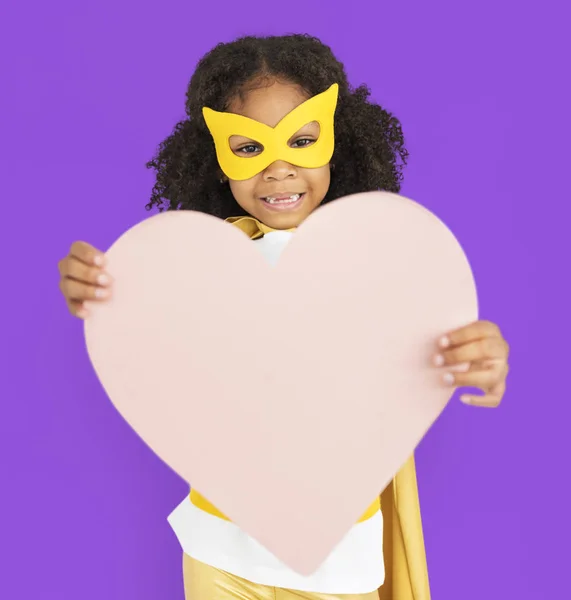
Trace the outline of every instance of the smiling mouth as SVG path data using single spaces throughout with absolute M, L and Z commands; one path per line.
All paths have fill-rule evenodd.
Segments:
M 293 194 L 282 194 L 264 197 L 261 198 L 265 203 L 274 206 L 284 206 L 293 205 L 297 203 L 306 194 L 302 193 L 300 194 L 297 193 Z

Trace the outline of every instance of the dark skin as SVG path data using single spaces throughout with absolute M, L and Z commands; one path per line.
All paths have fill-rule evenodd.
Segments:
M 509 346 L 497 325 L 488 321 L 481 320 L 449 333 L 438 341 L 438 351 L 434 359 L 435 366 L 445 369 L 444 380 L 448 385 L 456 387 L 473 387 L 481 390 L 484 395 L 463 394 L 460 399 L 467 404 L 483 407 L 499 407 L 506 391 L 506 381 L 509 370 Z
M 281 160 L 273 163 L 260 173 L 249 179 L 238 181 L 229 179 L 228 184 L 236 201 L 243 210 L 274 229 L 286 230 L 297 227 L 317 208 L 323 203 L 329 188 L 331 179 L 329 163 L 317 168 L 302 168 Z M 278 81 L 274 81 L 249 92 L 242 102 L 233 101 L 230 106 L 230 111 L 273 127 L 286 115 L 308 99 L 302 88 L 292 84 Z M 294 148 L 310 146 L 316 142 L 319 136 L 319 124 L 310 122 L 296 132 L 289 141 L 290 147 Z M 236 155 L 244 155 L 246 159 L 259 155 L 263 149 L 257 141 L 239 136 L 232 136 L 228 142 Z M 298 205 L 276 211 L 260 198 L 276 195 L 287 190 L 287 194 L 294 193 L 304 194 Z
M 253 94 L 259 93 L 276 83 L 293 85 L 306 99 L 322 93 L 335 83 L 340 87 L 335 116 L 335 150 L 332 159 L 331 180 L 322 204 L 351 194 L 376 190 L 398 193 L 408 155 L 400 122 L 382 106 L 369 100 L 370 92 L 364 84 L 354 89 L 350 86 L 343 66 L 324 43 L 310 36 L 291 35 L 287 36 L 246 37 L 227 44 L 218 45 L 200 61 L 190 81 L 186 103 L 186 118 L 176 125 L 172 133 L 160 144 L 154 157 L 146 166 L 156 171 L 156 179 L 147 208 L 163 210 L 188 209 L 201 211 L 224 219 L 245 214 L 219 168 L 212 139 L 202 116 L 202 109 L 206 106 L 217 111 L 249 111 L 247 99 Z
M 321 42 L 307 36 L 285 36 L 274 38 L 248 38 L 217 47 L 201 61 L 191 81 L 187 104 L 189 119 L 176 127 L 174 133 L 161 144 L 156 158 L 147 165 L 157 170 L 157 179 L 148 208 L 199 210 L 222 218 L 250 214 L 277 230 L 296 227 L 318 206 L 352 193 L 375 190 L 400 191 L 401 170 L 408 156 L 398 121 L 379 106 L 368 102 L 366 88 L 350 91 L 342 66 Z M 226 180 L 218 168 L 212 141 L 201 116 L 202 106 L 246 114 L 271 126 L 305 99 L 328 88 L 334 82 L 340 83 L 339 105 L 335 116 L 336 146 L 332 164 L 319 169 L 301 169 L 283 161 L 269 165 L 265 171 L 248 181 L 236 182 Z M 473 387 L 481 390 L 481 395 L 465 394 L 460 397 L 467 404 L 483 407 L 498 407 L 504 397 L 508 372 L 509 346 L 497 325 L 488 321 L 477 321 L 467 326 L 447 333 L 435 342 L 434 366 L 441 370 L 444 382 L 453 387 Z M 106 271 L 105 254 L 86 242 L 74 242 L 67 256 L 59 262 L 60 287 L 70 312 L 81 319 L 88 318 L 85 301 L 105 302 L 111 295 L 113 280 Z M 295 191 L 308 191 L 307 202 L 295 211 L 276 214 L 266 210 L 258 201 L 259 195 L 269 195 L 285 185 Z M 310 140 L 319 134 L 308 124 L 307 130 L 300 131 L 298 137 Z M 245 144 L 255 140 L 232 140 L 238 153 Z

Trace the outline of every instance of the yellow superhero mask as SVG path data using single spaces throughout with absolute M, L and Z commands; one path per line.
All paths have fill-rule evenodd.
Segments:
M 328 164 L 334 152 L 334 117 L 338 96 L 338 84 L 333 84 L 328 90 L 309 99 L 287 114 L 274 128 L 249 118 L 232 113 L 220 112 L 204 107 L 203 114 L 207 126 L 214 140 L 217 157 L 221 169 L 228 178 L 234 180 L 247 180 L 264 170 L 275 161 L 282 160 L 303 168 L 317 168 Z M 317 122 L 320 127 L 319 137 L 314 143 L 306 147 L 291 147 L 287 142 L 302 128 L 311 122 Z M 231 136 L 241 136 L 254 141 L 262 146 L 263 150 L 254 156 L 237 156 L 229 145 Z

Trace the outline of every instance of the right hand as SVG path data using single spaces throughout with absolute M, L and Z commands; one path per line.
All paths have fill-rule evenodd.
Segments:
M 88 312 L 84 305 L 84 301 L 104 301 L 110 297 L 112 279 L 105 271 L 105 257 L 103 252 L 84 242 L 79 241 L 72 244 L 69 254 L 58 263 L 60 275 L 60 289 L 66 301 L 68 308 L 72 315 L 84 319 L 88 316 Z

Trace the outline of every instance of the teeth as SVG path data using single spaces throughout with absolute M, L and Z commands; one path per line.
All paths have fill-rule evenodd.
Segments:
M 295 194 L 285 199 L 281 199 L 277 200 L 271 197 L 267 197 L 266 196 L 265 201 L 271 204 L 275 204 L 290 203 L 295 202 L 300 198 L 300 194 Z

